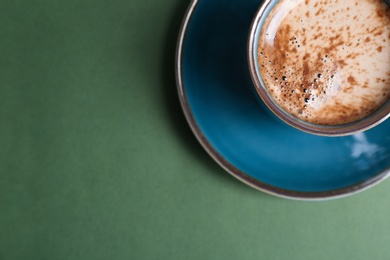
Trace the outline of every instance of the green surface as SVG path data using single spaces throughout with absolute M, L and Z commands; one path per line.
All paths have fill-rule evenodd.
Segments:
M 197 143 L 183 117 L 177 97 L 174 75 L 174 53 L 179 25 L 189 1 L 171 0 L 160 1 L 142 0 L 60 0 L 4 1 L 0 5 L 0 260 L 89 259 L 307 259 L 388 259 L 390 255 L 390 180 L 364 192 L 341 200 L 322 202 L 299 202 L 272 197 L 245 186 L 219 168 Z

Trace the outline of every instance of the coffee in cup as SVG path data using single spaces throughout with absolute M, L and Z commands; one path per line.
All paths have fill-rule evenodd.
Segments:
M 278 105 L 294 116 L 311 123 L 327 125 L 335 125 L 349 123 L 365 117 L 375 111 L 385 103 L 390 97 L 390 10 L 384 2 L 379 0 L 340 0 L 336 1 L 310 0 L 280 0 L 266 18 L 258 42 L 258 61 L 262 78 L 267 89 Z

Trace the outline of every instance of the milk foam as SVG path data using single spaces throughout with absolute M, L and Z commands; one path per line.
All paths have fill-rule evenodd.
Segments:
M 383 1 L 377 0 L 281 0 L 274 8 L 266 19 L 259 41 L 259 64 L 263 80 L 270 94 L 280 106 L 293 115 L 306 121 L 321 124 L 331 125 L 347 123 L 360 119 L 376 110 L 390 98 L 390 11 Z

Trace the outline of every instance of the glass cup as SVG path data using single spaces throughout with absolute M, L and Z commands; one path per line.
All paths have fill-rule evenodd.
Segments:
M 271 11 L 279 1 L 277 0 L 265 0 L 258 10 L 252 23 L 251 28 L 249 33 L 247 50 L 249 70 L 256 92 L 263 102 L 269 109 L 275 115 L 280 119 L 291 126 L 302 131 L 312 134 L 324 136 L 342 136 L 354 134 L 367 130 L 376 126 L 390 117 L 390 100 L 388 100 L 380 107 L 377 110 L 363 118 L 349 123 L 334 125 L 326 125 L 311 123 L 303 120 L 289 113 L 278 104 L 270 94 L 263 80 L 259 63 L 259 50 L 258 48 L 260 35 L 266 19 Z M 384 2 L 389 6 L 388 0 Z M 390 55 L 385 53 L 382 55 Z

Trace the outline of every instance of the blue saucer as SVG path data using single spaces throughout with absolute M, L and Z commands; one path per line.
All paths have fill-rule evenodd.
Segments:
M 390 119 L 367 132 L 345 137 L 320 137 L 301 132 L 285 124 L 269 114 L 255 96 L 247 65 L 246 54 L 247 39 L 251 21 L 262 1 L 258 0 L 195 0 L 191 4 L 185 17 L 178 44 L 176 69 L 179 95 L 185 115 L 194 133 L 207 152 L 227 171 L 242 181 L 253 187 L 268 193 L 288 198 L 301 199 L 322 199 L 335 198 L 352 194 L 372 186 L 390 175 Z

